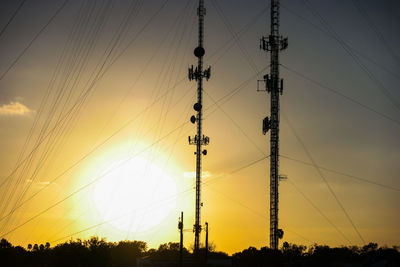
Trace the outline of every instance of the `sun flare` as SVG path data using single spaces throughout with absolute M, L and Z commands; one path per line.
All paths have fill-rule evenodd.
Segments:
M 145 232 L 159 225 L 176 206 L 176 200 L 174 196 L 176 193 L 176 186 L 174 182 L 164 169 L 160 168 L 155 162 L 146 158 L 134 157 L 135 158 L 115 161 L 105 168 L 103 172 L 104 177 L 97 183 L 93 192 L 93 198 L 95 205 L 103 220 L 119 230 L 131 232 Z

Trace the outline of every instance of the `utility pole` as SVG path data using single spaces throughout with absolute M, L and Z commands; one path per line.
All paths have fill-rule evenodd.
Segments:
M 179 218 L 178 227 L 178 228 L 180 232 L 180 243 L 179 260 L 179 266 L 182 266 L 183 262 L 183 226 L 184 228 L 183 221 L 183 212 L 181 212 L 181 217 Z
M 198 20 L 198 45 L 194 50 L 194 54 L 198 59 L 198 64 L 195 69 L 192 65 L 188 72 L 188 76 L 189 80 L 197 80 L 197 101 L 194 105 L 194 109 L 197 113 L 195 117 L 194 115 L 189 119 L 193 123 L 197 123 L 197 134 L 193 137 L 189 137 L 189 144 L 196 145 L 196 188 L 195 211 L 195 222 L 193 230 L 195 234 L 194 250 L 195 254 L 198 254 L 201 229 L 200 209 L 202 205 L 201 200 L 201 165 L 202 155 L 207 155 L 207 150 L 202 150 L 202 145 L 209 145 L 209 137 L 202 134 L 202 103 L 203 97 L 202 93 L 203 79 L 204 77 L 207 81 L 210 77 L 210 67 L 204 70 L 203 69 L 203 57 L 205 53 L 203 45 L 204 17 L 206 13 L 203 0 L 199 0 L 199 5 L 197 10 Z
M 205 228 L 206 234 L 205 249 L 205 262 L 207 265 L 208 255 L 209 248 L 208 245 L 208 232 L 209 234 L 208 227 L 208 222 L 205 222 L 206 230 Z
M 274 249 L 278 249 L 279 241 L 283 236 L 283 230 L 278 228 L 278 211 L 279 193 L 278 189 L 279 181 L 279 121 L 280 117 L 279 112 L 280 108 L 279 97 L 283 91 L 283 80 L 279 78 L 279 52 L 287 48 L 288 44 L 287 38 L 284 38 L 279 35 L 279 0 L 271 0 L 271 31 L 269 37 L 262 37 L 260 43 L 260 48 L 265 51 L 270 52 L 270 74 L 264 75 L 265 89 L 271 95 L 270 102 L 271 113 L 270 118 L 265 117 L 263 121 L 263 132 L 264 136 L 270 129 L 270 248 Z

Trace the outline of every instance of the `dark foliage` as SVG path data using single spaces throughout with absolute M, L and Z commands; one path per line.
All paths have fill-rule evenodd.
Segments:
M 251 247 L 233 255 L 233 266 L 247 266 L 245 267 L 257 266 L 331 266 L 400 266 L 400 254 L 397 247 L 392 248 L 382 247 L 380 249 L 376 243 L 371 243 L 362 247 L 347 247 L 331 248 L 328 246 L 315 245 L 308 248 L 305 246 L 298 245 L 285 242 L 280 251 L 274 251 L 264 247 L 259 250 L 253 247 Z
M 0 239 L 0 266 L 44 267 L 53 266 L 114 266 L 119 267 L 136 266 L 136 258 L 150 258 L 156 261 L 165 261 L 176 262 L 179 257 L 179 244 L 172 242 L 160 245 L 158 249 L 149 249 L 144 241 L 130 241 L 108 242 L 104 239 L 93 237 L 87 240 L 73 240 L 51 247 L 49 243 L 43 244 L 28 244 L 27 249 L 19 246 L 14 246 L 5 239 Z M 331 248 L 327 246 L 315 245 L 308 247 L 285 242 L 278 252 L 265 247 L 258 249 L 251 247 L 229 257 L 225 252 L 208 251 L 208 259 L 221 260 L 231 259 L 233 266 L 241 267 L 264 266 L 389 266 L 400 266 L 400 254 L 398 248 L 378 247 L 377 243 L 371 243 L 362 247 L 345 247 Z M 188 262 L 195 257 L 185 248 L 182 255 Z M 205 253 L 203 248 L 200 252 L 201 259 Z

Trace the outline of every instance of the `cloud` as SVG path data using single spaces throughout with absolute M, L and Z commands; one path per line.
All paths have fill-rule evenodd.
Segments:
M 8 104 L 4 104 L 0 106 L 0 115 L 15 115 L 20 116 L 27 115 L 33 112 L 34 111 L 30 109 L 21 103 L 17 101 L 12 101 Z

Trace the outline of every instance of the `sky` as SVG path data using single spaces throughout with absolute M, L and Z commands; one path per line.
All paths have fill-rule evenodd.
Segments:
M 114 0 L 38 1 L 7 1 L 0 2 L 0 235 L 16 245 L 49 242 L 53 245 L 69 240 L 97 235 L 111 241 L 130 239 L 146 241 L 150 247 L 180 239 L 177 226 L 180 213 L 184 212 L 184 244 L 189 248 L 193 245 L 195 148 L 188 144 L 188 136 L 195 135 L 196 127 L 189 121 L 196 99 L 196 83 L 187 79 L 187 69 L 198 62 L 192 52 L 197 45 L 197 0 L 137 1 Z M 390 246 L 399 245 L 400 161 L 400 35 L 400 3 L 396 1 L 350 1 L 282 0 L 280 33 L 289 40 L 289 46 L 280 56 L 280 76 L 285 81 L 281 102 L 280 149 L 280 173 L 288 178 L 279 183 L 279 224 L 285 233 L 281 241 L 306 245 L 325 244 L 332 246 L 362 245 L 369 242 Z M 269 70 L 269 54 L 259 49 L 259 39 L 269 34 L 269 1 L 205 0 L 205 65 L 211 66 L 211 78 L 204 82 L 204 111 L 203 132 L 211 138 L 202 165 L 203 172 L 201 221 L 209 223 L 209 240 L 220 250 L 231 254 L 252 246 L 260 248 L 269 245 L 269 137 L 262 134 L 262 119 L 269 114 L 269 94 L 256 90 L 264 85 L 259 81 Z

